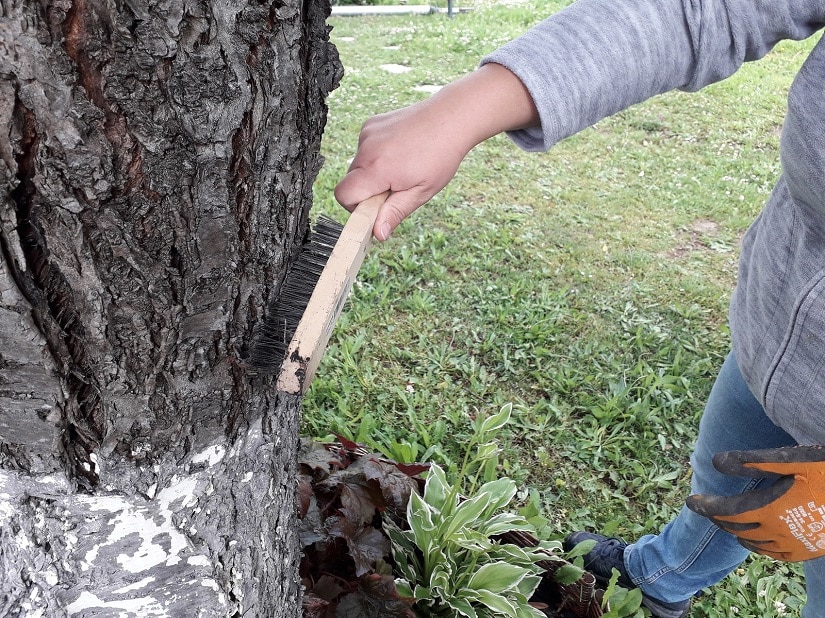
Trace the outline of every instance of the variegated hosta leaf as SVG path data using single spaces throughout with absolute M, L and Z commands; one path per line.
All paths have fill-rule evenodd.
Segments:
M 484 419 L 481 426 L 481 433 L 486 436 L 487 433 L 498 430 L 505 426 L 510 421 L 512 410 L 512 403 L 507 403 L 502 407 L 498 413 Z
M 455 597 L 446 600 L 447 605 L 456 611 L 458 615 L 468 618 L 478 618 L 479 615 L 468 600 Z
M 412 596 L 418 601 L 432 599 L 431 589 L 428 587 L 417 585 L 413 590 Z
M 391 543 L 390 547 L 392 557 L 395 563 L 395 567 L 405 579 L 411 582 L 415 582 L 420 580 L 423 572 L 423 568 L 411 531 L 402 531 L 387 518 L 384 522 L 384 530 L 390 538 Z
M 511 544 L 497 544 L 487 553 L 493 561 L 502 561 L 514 564 L 525 565 L 536 561 L 537 559 L 529 549 L 524 548 Z
M 521 516 L 510 513 L 499 513 L 488 520 L 479 527 L 479 532 L 486 536 L 495 536 L 511 531 L 532 531 L 536 529 Z
M 454 594 L 454 589 L 453 580 L 454 574 L 449 572 L 441 565 L 434 567 L 430 581 L 430 585 L 433 595 L 445 599 L 451 598 Z
M 540 575 L 528 575 L 522 579 L 517 586 L 519 594 L 523 600 L 523 604 L 526 604 L 533 595 L 543 579 Z
M 469 581 L 466 587 L 476 590 L 485 590 L 496 593 L 502 592 L 513 588 L 517 588 L 518 584 L 527 576 L 532 574 L 531 570 L 504 562 L 497 562 L 482 565 L 473 575 Z
M 546 618 L 546 614 L 531 606 L 527 605 L 522 605 L 517 608 L 518 614 L 517 613 L 518 618 Z
M 397 570 L 403 577 L 412 582 L 417 581 L 421 575 L 421 570 L 414 567 L 417 566 L 408 560 L 409 557 L 400 552 L 396 551 L 396 547 L 392 546 L 392 556 Z
M 484 461 L 493 457 L 498 454 L 501 450 L 494 441 L 487 443 L 478 445 L 474 460 L 478 462 Z
M 403 531 L 394 524 L 388 517 L 383 523 L 383 528 L 395 546 L 398 546 L 398 549 L 409 554 L 415 554 L 416 546 L 413 533 L 409 530 Z
M 488 555 L 495 560 L 502 560 L 514 564 L 524 565 L 530 563 L 535 563 L 555 557 L 559 557 L 561 549 L 560 544 L 554 541 L 541 541 L 537 546 L 524 548 L 511 544 L 496 544 L 489 550 Z M 540 567 L 536 566 L 537 572 L 542 570 Z
M 547 552 L 551 554 L 559 554 L 563 552 L 563 545 L 562 541 L 556 540 L 542 540 L 536 545 L 534 549 L 537 550 L 541 550 Z
M 466 565 L 472 559 L 468 556 L 457 551 L 448 551 L 443 553 L 440 563 L 454 581 L 460 576 L 462 569 L 466 571 Z
M 503 595 L 484 589 L 468 589 L 466 588 L 459 591 L 459 596 L 467 599 L 474 603 L 482 606 L 493 612 L 493 616 L 505 616 L 511 618 L 517 618 L 517 610 L 514 604 Z
M 423 499 L 428 504 L 435 510 L 447 515 L 452 511 L 451 505 L 447 505 L 447 499 L 452 489 L 442 468 L 435 464 L 432 464 L 428 472 L 425 484 Z
M 485 554 L 497 545 L 488 539 L 488 538 L 473 531 L 464 530 L 462 534 L 457 534 L 453 536 L 452 541 L 456 546 L 473 552 L 479 554 Z
M 433 510 L 418 494 L 412 493 L 408 504 L 407 513 L 407 518 L 416 544 L 423 552 L 433 539 L 434 535 L 435 525 L 433 522 Z
M 412 588 L 410 584 L 406 579 L 400 578 L 396 578 L 395 583 L 396 589 L 399 595 L 404 598 L 413 598 L 414 594 Z
M 508 478 L 501 478 L 486 483 L 479 488 L 476 498 L 480 498 L 486 495 L 486 504 L 487 508 L 485 512 L 488 516 L 508 505 L 516 494 L 517 488 L 515 481 Z
M 481 494 L 482 493 L 461 503 L 456 509 L 452 517 L 446 518 L 439 525 L 436 533 L 442 541 L 449 541 L 457 533 L 461 534 L 462 528 L 468 525 L 472 527 L 478 526 L 485 519 L 484 514 L 488 507 L 489 494 Z

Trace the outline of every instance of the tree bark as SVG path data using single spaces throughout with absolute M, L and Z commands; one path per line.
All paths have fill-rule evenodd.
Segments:
M 300 604 L 294 498 L 300 400 L 275 393 L 272 380 L 249 371 L 244 362 L 252 333 L 306 234 L 312 183 L 321 164 L 319 145 L 326 113 L 325 98 L 341 76 L 340 63 L 327 35 L 328 0 L 51 0 L 0 0 L 0 176 L 3 188 L 0 215 L 0 616 L 297 616 Z

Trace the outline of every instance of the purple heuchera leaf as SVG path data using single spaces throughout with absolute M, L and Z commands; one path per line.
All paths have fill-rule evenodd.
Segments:
M 381 489 L 382 494 L 388 505 L 399 511 L 403 511 L 406 507 L 411 492 L 415 491 L 417 487 L 416 481 L 411 478 L 396 467 L 373 459 L 370 459 L 364 463 L 363 471 L 367 479 L 378 483 Z
M 344 597 L 339 604 L 336 613 L 336 618 L 415 618 L 415 615 L 407 604 L 399 597 L 392 577 L 373 574 L 360 578 L 359 583 L 359 589 L 355 592 Z
M 356 575 L 359 577 L 373 570 L 376 561 L 389 555 L 390 549 L 389 540 L 381 531 L 371 526 L 363 527 L 348 519 L 342 518 L 337 520 L 330 530 L 330 534 L 345 540 L 349 550 L 349 554 L 355 563 Z

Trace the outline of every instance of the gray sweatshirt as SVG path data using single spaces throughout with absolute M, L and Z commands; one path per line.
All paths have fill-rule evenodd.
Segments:
M 763 57 L 780 39 L 804 39 L 825 25 L 825 0 L 579 0 L 482 60 L 503 65 L 516 74 L 528 88 L 541 116 L 541 127 L 510 134 L 517 144 L 526 150 L 546 150 L 560 140 L 619 110 L 671 89 L 695 90 L 733 74 L 743 62 Z M 731 301 L 730 320 L 733 348 L 744 377 L 772 420 L 803 444 L 825 444 L 825 39 L 819 41 L 793 82 L 781 140 L 782 173 L 763 211 L 747 232 L 741 252 L 738 282 Z

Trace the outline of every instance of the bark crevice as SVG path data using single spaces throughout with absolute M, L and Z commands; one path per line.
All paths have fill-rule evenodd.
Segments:
M 36 321 L 63 375 L 73 405 L 67 406 L 63 446 L 72 474 L 82 487 L 90 490 L 99 480 L 90 456 L 102 439 L 104 422 L 100 391 L 84 341 L 85 337 L 83 324 L 73 298 L 71 286 L 59 268 L 51 263 L 45 235 L 37 219 L 37 210 L 40 205 L 37 186 L 35 182 L 36 164 L 41 138 L 38 133 L 35 115 L 16 97 L 13 115 L 17 120 L 21 135 L 19 151 L 15 158 L 17 166 L 17 186 L 9 193 L 15 209 L 16 229 L 24 264 L 16 264 L 11 258 L 8 238 L 3 238 L 4 252 L 15 282 L 37 313 Z

